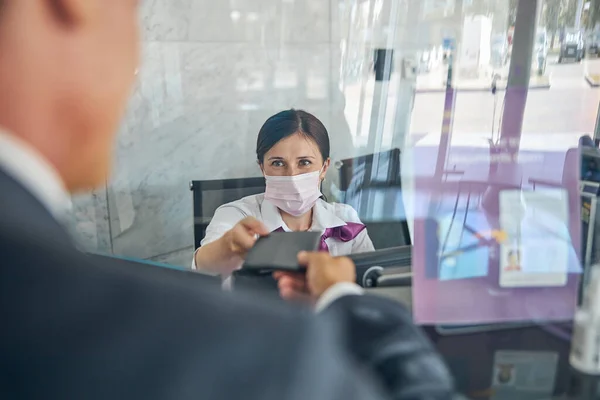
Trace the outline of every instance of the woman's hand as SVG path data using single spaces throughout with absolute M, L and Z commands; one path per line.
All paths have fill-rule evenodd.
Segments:
M 195 254 L 195 264 L 198 269 L 217 274 L 226 275 L 239 268 L 248 251 L 254 246 L 258 236 L 264 236 L 269 234 L 268 230 L 261 222 L 254 218 L 248 217 L 237 223 L 232 229 L 228 231 L 219 239 L 203 246 L 198 249 Z
M 238 223 L 223 236 L 224 243 L 226 247 L 226 251 L 231 255 L 243 259 L 251 248 L 253 247 L 256 241 L 259 236 L 265 236 L 269 234 L 268 230 L 262 222 L 252 217 L 247 217 Z

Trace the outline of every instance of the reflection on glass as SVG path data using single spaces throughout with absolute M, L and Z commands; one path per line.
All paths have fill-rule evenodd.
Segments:
M 490 227 L 482 213 L 471 213 L 467 215 L 467 210 L 462 210 L 457 214 L 447 213 L 438 220 L 439 262 L 439 280 L 464 279 L 487 276 L 490 253 L 490 247 L 496 244 L 491 240 Z
M 554 22 L 546 0 L 541 10 L 527 16 L 535 35 L 529 38 L 527 54 L 520 52 L 516 6 L 527 3 L 507 0 L 481 1 L 407 0 L 325 1 L 309 0 L 274 2 L 232 1 L 215 3 L 210 17 L 202 19 L 199 12 L 183 15 L 173 2 L 161 2 L 160 15 L 149 5 L 143 5 L 157 15 L 142 22 L 149 36 L 133 102 L 119 145 L 124 151 L 117 161 L 117 183 L 109 183 L 112 234 L 117 250 L 149 258 L 186 250 L 185 261 L 192 257 L 190 199 L 185 189 L 189 180 L 245 179 L 259 174 L 255 154 L 256 133 L 266 118 L 282 108 L 306 109 L 323 120 L 331 136 L 332 162 L 344 161 L 340 170 L 330 169 L 323 186 L 329 201 L 349 203 L 366 223 L 377 247 L 408 241 L 401 227 L 407 220 L 434 219 L 436 228 L 424 232 L 415 227 L 415 246 L 436 257 L 433 286 L 417 287 L 415 292 L 455 295 L 475 281 L 484 282 L 482 294 L 491 298 L 489 291 L 531 294 L 531 282 L 536 281 L 535 290 L 569 286 L 577 268 L 577 239 L 572 230 L 580 227 L 570 188 L 577 186 L 574 170 L 589 182 L 600 182 L 600 161 L 584 155 L 582 164 L 565 162 L 567 149 L 576 150 L 578 136 L 593 132 L 600 92 L 588 87 L 583 74 L 600 73 L 600 60 L 586 59 L 584 63 L 558 63 L 562 43 L 566 53 L 582 40 L 582 34 Z M 376 49 L 394 52 L 390 81 L 376 81 L 373 66 Z M 506 90 L 510 69 L 531 73 L 524 63 L 530 56 L 534 67 L 530 82 Z M 493 314 L 510 318 L 503 305 L 482 304 L 480 317 Z M 449 68 L 453 69 L 454 100 L 451 108 L 445 101 Z M 447 134 L 449 152 L 438 160 L 440 140 Z M 119 196 L 125 186 L 134 201 L 124 207 Z M 127 243 L 119 234 L 127 228 L 135 238 Z M 558 16 L 566 15 L 566 2 L 557 2 Z M 492 80 L 498 89 L 492 94 Z
M 511 190 L 502 192 L 500 196 L 500 227 L 506 235 L 506 239 L 500 246 L 500 287 L 539 287 L 564 286 L 567 281 L 568 265 L 578 265 L 577 255 L 572 245 L 568 227 L 568 197 L 565 189 L 546 189 L 534 191 Z

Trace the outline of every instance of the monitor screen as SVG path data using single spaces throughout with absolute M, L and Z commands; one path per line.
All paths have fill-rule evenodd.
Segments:
M 581 184 L 581 193 L 590 194 L 588 195 L 596 196 L 599 194 L 600 190 L 600 183 L 590 182 L 586 181 L 582 181 Z
M 600 183 L 600 152 L 596 149 L 586 149 L 586 151 L 582 151 L 581 160 L 581 180 L 591 182 Z

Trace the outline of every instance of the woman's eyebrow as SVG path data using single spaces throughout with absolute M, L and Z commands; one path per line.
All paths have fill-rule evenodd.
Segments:
M 313 159 L 316 157 L 312 156 L 300 156 L 296 158 L 299 159 L 304 159 L 309 158 Z
M 273 157 L 269 157 L 268 160 L 273 160 L 277 159 L 279 160 L 283 160 L 283 157 L 277 156 L 271 156 Z

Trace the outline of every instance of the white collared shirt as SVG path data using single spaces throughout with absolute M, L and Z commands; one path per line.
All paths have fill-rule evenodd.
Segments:
M 62 179 L 54 167 L 37 151 L 30 145 L 16 137 L 0 129 L 0 167 L 22 185 L 47 208 L 54 218 L 60 221 L 64 221 L 72 206 L 71 199 Z
M 264 194 L 259 194 L 246 197 L 236 201 L 223 205 L 217 209 L 206 231 L 206 235 L 200 245 L 205 245 L 219 239 L 245 217 L 253 217 L 264 223 L 268 230 L 272 232 L 280 228 L 287 232 L 291 231 L 283 220 L 277 207 L 264 198 Z M 313 209 L 313 220 L 309 231 L 322 233 L 328 228 L 333 228 L 343 226 L 350 222 L 355 223 L 361 223 L 357 213 L 351 206 L 338 203 L 330 204 L 319 198 Z M 330 237 L 325 240 L 330 253 L 334 256 L 340 256 L 364 252 L 373 251 L 374 247 L 365 228 L 355 238 L 347 242 L 340 241 Z M 192 261 L 192 269 L 196 269 L 195 256 Z

